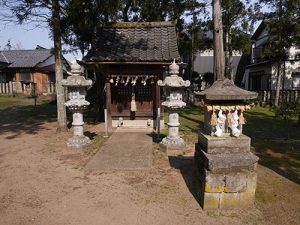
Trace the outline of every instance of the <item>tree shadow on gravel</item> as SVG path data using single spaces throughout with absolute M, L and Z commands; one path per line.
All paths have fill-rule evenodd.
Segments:
M 296 127 L 296 121 L 292 122 L 290 128 L 290 135 L 289 139 L 286 139 L 287 128 L 285 121 L 275 118 L 273 113 L 268 109 L 258 108 L 251 111 L 247 112 L 247 122 L 243 132 L 251 138 L 251 144 L 254 148 L 254 152 L 260 159 L 258 163 L 272 170 L 278 174 L 286 178 L 295 183 L 300 184 L 300 127 Z
M 0 135 L 5 135 L 5 139 L 13 139 L 20 135 L 24 133 L 33 135 L 38 133 L 39 131 L 47 129 L 43 124 L 50 122 L 57 122 L 57 112 L 56 101 L 51 102 L 46 102 L 36 105 L 20 105 L 8 107 L 4 109 L 0 110 Z M 95 113 L 91 110 L 87 110 L 84 114 L 84 119 L 87 124 L 94 124 L 96 123 L 95 119 L 96 117 Z M 67 120 L 72 121 L 72 117 L 71 112 L 67 109 Z M 71 122 L 68 125 L 69 130 L 71 127 Z M 94 134 L 91 134 L 91 135 L 93 139 Z
M 171 167 L 176 169 L 179 170 L 190 192 L 198 203 L 201 205 L 200 189 L 198 188 L 200 187 L 199 182 L 197 182 L 198 177 L 196 173 L 196 169 L 194 161 L 194 157 L 190 156 L 168 156 L 169 162 Z
M 10 134 L 5 138 L 12 139 L 24 133 L 29 134 L 37 134 L 41 130 L 46 128 L 42 126 L 47 122 L 52 122 L 56 121 L 56 105 L 49 103 L 46 103 L 35 106 L 31 105 L 23 106 L 19 106 L 9 107 L 0 111 L 0 135 Z

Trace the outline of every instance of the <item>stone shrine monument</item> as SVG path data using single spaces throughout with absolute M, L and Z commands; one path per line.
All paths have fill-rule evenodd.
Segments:
M 201 189 L 201 204 L 204 209 L 216 209 L 220 208 L 224 209 L 244 207 L 253 204 L 255 195 L 257 177 L 256 168 L 258 157 L 250 152 L 250 138 L 242 133 L 242 127 L 245 123 L 243 113 L 252 107 L 248 100 L 257 98 L 257 93 L 244 90 L 235 86 L 232 80 L 224 79 L 223 39 L 220 0 L 213 0 L 214 16 L 214 69 L 215 81 L 211 87 L 198 94 L 203 97 L 205 106 L 204 125 L 203 129 L 199 133 L 198 140 L 195 151 L 195 162 L 200 175 Z
M 92 85 L 92 80 L 86 80 L 84 76 L 82 76 L 82 72 L 81 67 L 75 60 L 71 65 L 71 76 L 68 76 L 67 79 L 62 80 L 62 86 L 67 87 L 69 95 L 69 100 L 64 104 L 73 114 L 73 120 L 72 124 L 74 132 L 72 137 L 67 141 L 67 146 L 72 147 L 79 148 L 91 144 L 91 140 L 83 134 L 83 111 L 91 104 L 85 100 L 86 89 Z
M 190 86 L 190 81 L 185 81 L 180 77 L 178 76 L 179 72 L 179 66 L 175 62 L 175 58 L 173 62 L 169 67 L 169 76 L 165 77 L 164 81 L 159 80 L 157 85 L 166 87 L 167 100 L 161 103 L 168 110 L 169 114 L 168 119 L 169 117 L 168 124 L 168 136 L 163 139 L 160 144 L 164 148 L 168 150 L 181 150 L 185 148 L 185 143 L 183 139 L 179 135 L 179 117 L 178 112 L 186 106 L 186 103 L 182 101 L 182 93 L 184 88 Z

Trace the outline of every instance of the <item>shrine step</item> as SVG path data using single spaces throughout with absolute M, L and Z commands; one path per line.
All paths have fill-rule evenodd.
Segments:
M 112 120 L 112 127 L 124 127 L 145 128 L 151 128 L 156 127 L 156 121 L 151 119 L 137 120 L 128 120 L 124 119 L 122 120 Z M 163 129 L 164 127 L 164 120 L 161 120 L 160 123 L 160 128 Z

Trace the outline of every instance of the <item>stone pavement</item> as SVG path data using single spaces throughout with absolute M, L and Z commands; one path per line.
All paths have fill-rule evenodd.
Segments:
M 88 164 L 86 165 L 86 169 L 91 170 L 105 171 L 114 170 L 124 170 L 143 169 L 147 169 L 151 168 L 152 164 L 152 139 L 151 135 L 152 129 L 140 128 L 142 129 L 132 128 L 118 128 L 110 137 L 104 144 L 101 148 Z

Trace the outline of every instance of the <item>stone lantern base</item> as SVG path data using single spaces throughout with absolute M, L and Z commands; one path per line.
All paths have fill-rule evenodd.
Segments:
M 67 144 L 68 147 L 79 148 L 86 146 L 91 144 L 93 142 L 86 136 L 83 135 L 79 136 L 74 136 L 68 139 Z
M 252 205 L 254 202 L 257 177 L 256 169 L 258 158 L 257 156 L 250 152 L 250 138 L 244 135 L 237 137 L 226 136 L 220 137 L 213 137 L 200 132 L 198 143 L 196 144 L 195 161 L 201 184 L 201 202 L 203 209 L 228 209 L 244 207 Z
M 182 155 L 185 153 L 186 145 L 183 139 L 179 137 L 180 138 L 172 139 L 168 138 L 170 137 L 166 137 L 159 143 L 160 150 L 167 153 L 167 155 L 171 156 L 175 156 Z

